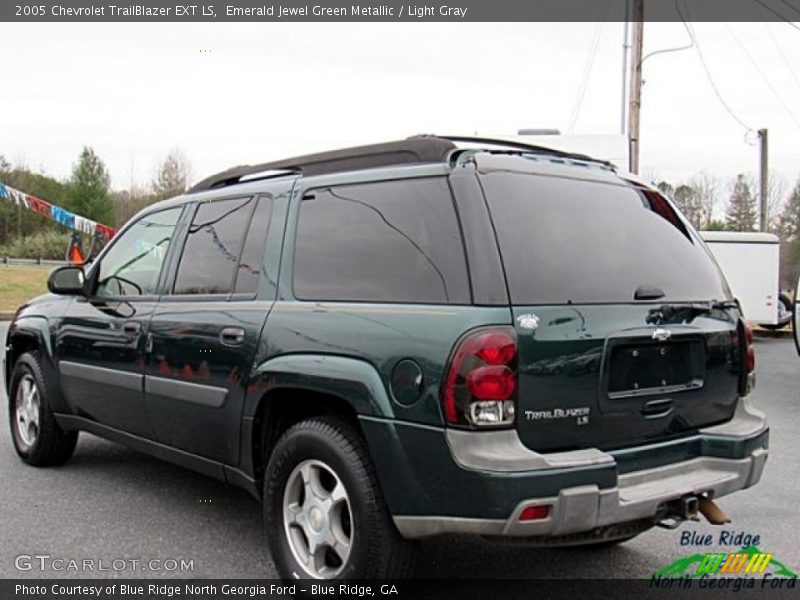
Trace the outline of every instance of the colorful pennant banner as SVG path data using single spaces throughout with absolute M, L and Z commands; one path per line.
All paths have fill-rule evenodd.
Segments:
M 98 234 L 110 240 L 116 233 L 116 229 L 96 222 L 76 214 L 59 206 L 52 204 L 33 196 L 20 191 L 0 182 L 0 199 L 6 199 L 17 205 L 47 217 L 69 228 L 91 235 Z

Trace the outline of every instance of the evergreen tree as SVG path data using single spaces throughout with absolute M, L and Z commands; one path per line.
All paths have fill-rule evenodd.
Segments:
M 726 210 L 726 221 L 729 229 L 735 231 L 752 231 L 756 230 L 757 220 L 756 200 L 752 192 L 750 184 L 743 174 L 739 174 L 734 185 Z
M 661 180 L 656 186 L 660 192 L 670 198 L 673 198 L 674 190 L 672 185 L 666 181 Z
M 712 219 L 704 225 L 704 231 L 724 231 L 728 230 L 728 226 L 724 221 L 717 219 Z
M 67 208 L 82 216 L 92 219 L 100 223 L 109 224 L 114 221 L 114 213 L 109 191 L 110 178 L 104 163 L 89 146 L 83 148 L 78 160 L 73 167 L 72 175 L 69 184 L 69 202 Z

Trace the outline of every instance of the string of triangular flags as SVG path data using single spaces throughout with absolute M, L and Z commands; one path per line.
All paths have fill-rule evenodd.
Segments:
M 17 205 L 47 217 L 69 228 L 91 235 L 97 234 L 110 240 L 116 233 L 117 229 L 91 220 L 61 207 L 20 191 L 0 181 L 0 199 L 5 199 Z

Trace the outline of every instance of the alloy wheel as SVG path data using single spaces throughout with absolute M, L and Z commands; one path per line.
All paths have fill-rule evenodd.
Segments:
M 16 425 L 20 440 L 28 447 L 34 446 L 38 438 L 40 430 L 40 419 L 41 407 L 39 391 L 34 379 L 31 375 L 25 374 L 21 379 L 17 388 L 16 399 Z
M 288 542 L 295 559 L 309 576 L 320 579 L 330 579 L 340 574 L 346 565 L 351 551 L 354 533 L 350 499 L 343 483 L 331 467 L 319 460 L 305 460 L 296 466 L 289 476 L 285 489 L 283 501 L 283 512 L 284 526 Z

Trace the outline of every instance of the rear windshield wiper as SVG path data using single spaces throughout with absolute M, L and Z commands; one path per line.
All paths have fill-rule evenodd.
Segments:
M 739 307 L 738 302 L 729 300 L 723 301 L 713 300 L 707 303 L 666 304 L 657 308 L 651 309 L 648 313 L 646 320 L 647 324 L 656 324 L 664 321 L 668 321 L 682 313 L 688 313 L 689 321 L 699 315 L 719 310 L 725 310 Z

